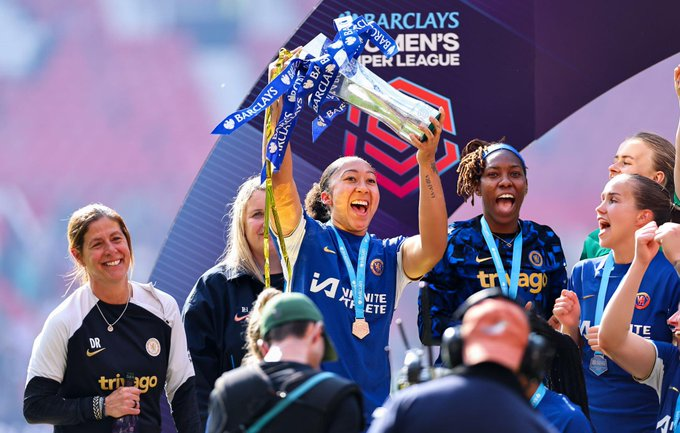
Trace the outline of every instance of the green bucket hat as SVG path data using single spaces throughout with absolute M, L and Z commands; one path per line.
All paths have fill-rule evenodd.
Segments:
M 312 301 L 308 297 L 301 293 L 282 293 L 266 303 L 261 314 L 260 331 L 261 336 L 265 336 L 271 329 L 278 327 L 286 323 L 297 321 L 323 322 L 323 317 L 320 311 Z M 333 361 L 337 360 L 337 355 L 333 343 L 324 331 L 325 349 L 322 361 Z

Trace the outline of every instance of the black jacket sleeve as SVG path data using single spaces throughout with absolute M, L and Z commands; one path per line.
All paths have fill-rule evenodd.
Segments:
M 193 376 L 180 386 L 176 392 L 172 402 L 172 414 L 178 433 L 201 433 L 201 420 L 199 416 L 197 403 L 195 381 Z
M 214 298 L 210 280 L 204 276 L 198 280 L 187 299 L 183 309 L 182 316 L 187 339 L 188 348 L 193 362 L 195 373 L 195 386 L 199 412 L 202 425 L 205 425 L 207 417 L 209 397 L 215 382 L 224 369 L 221 353 L 223 352 L 221 345 L 223 328 L 223 324 L 219 323 L 219 318 L 215 313 L 215 306 L 219 304 L 218 300 Z
M 54 380 L 41 377 L 33 377 L 25 387 L 23 410 L 24 416 L 28 423 L 32 424 L 41 423 L 55 425 L 75 425 L 94 420 L 93 401 L 95 396 L 67 399 L 61 397 L 57 394 L 61 384 Z

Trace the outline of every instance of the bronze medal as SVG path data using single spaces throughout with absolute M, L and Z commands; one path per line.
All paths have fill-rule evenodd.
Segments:
M 365 319 L 356 318 L 352 326 L 352 332 L 357 338 L 362 339 L 366 337 L 370 333 L 369 326 Z

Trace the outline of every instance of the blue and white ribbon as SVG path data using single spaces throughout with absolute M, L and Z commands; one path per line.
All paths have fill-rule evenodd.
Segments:
M 333 41 L 323 47 L 321 55 L 314 58 L 297 58 L 290 61 L 287 67 L 264 88 L 249 107 L 230 114 L 213 130 L 212 134 L 229 134 L 254 118 L 267 108 L 283 95 L 282 113 L 271 139 L 267 144 L 265 156 L 274 166 L 275 170 L 279 168 L 299 115 L 306 102 L 318 116 L 312 121 L 312 136 L 314 141 L 320 136 L 336 117 L 345 111 L 347 105 L 333 94 L 332 90 L 342 67 L 359 56 L 369 40 L 389 59 L 399 51 L 396 42 L 379 26 L 373 21 L 367 22 L 362 15 L 354 19 L 349 16 L 337 19 L 334 23 L 337 33 Z M 265 176 L 265 168 L 262 169 L 262 180 Z
M 293 59 L 282 72 L 264 87 L 264 88 L 249 107 L 235 112 L 226 117 L 212 132 L 214 134 L 221 134 L 226 135 L 230 134 L 244 124 L 251 120 L 275 102 L 281 96 L 290 90 L 298 73 L 298 69 L 302 66 L 304 61 L 300 59 Z

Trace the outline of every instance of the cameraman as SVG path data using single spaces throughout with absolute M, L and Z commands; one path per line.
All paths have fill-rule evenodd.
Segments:
M 395 432 L 449 431 L 455 425 L 457 433 L 542 433 L 555 431 L 539 414 L 532 409 L 517 376 L 528 344 L 529 328 L 527 316 L 521 307 L 506 298 L 498 298 L 490 289 L 476 293 L 466 301 L 460 331 L 463 365 L 455 370 L 455 374 L 404 390 L 388 400 L 382 416 L 374 421 L 368 433 Z

